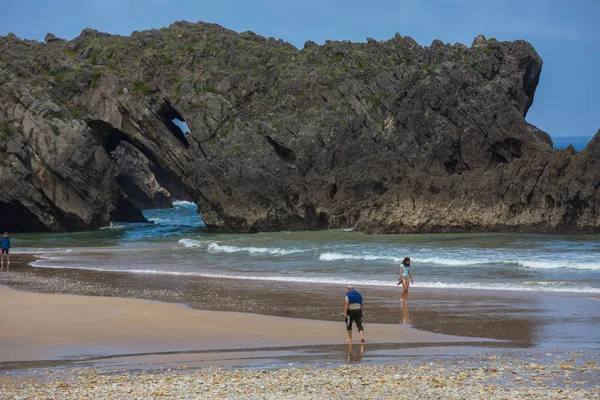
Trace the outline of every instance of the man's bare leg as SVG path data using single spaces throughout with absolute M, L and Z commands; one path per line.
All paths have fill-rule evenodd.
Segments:
M 346 342 L 352 342 L 352 330 L 349 330 L 347 331 L 348 335 L 348 340 L 347 338 Z
M 362 331 L 359 331 L 360 335 L 360 339 L 362 343 L 363 342 L 365 341 L 364 338 L 364 331 L 360 330 Z

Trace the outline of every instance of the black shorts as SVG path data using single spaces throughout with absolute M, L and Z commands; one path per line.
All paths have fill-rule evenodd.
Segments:
M 362 310 L 358 309 L 356 310 L 348 310 L 347 313 L 347 317 L 345 321 L 347 329 L 348 330 L 352 330 L 352 323 L 355 322 L 357 327 L 359 331 L 363 331 L 362 320 Z
M 9 254 L 9 249 L 2 248 L 2 254 Z

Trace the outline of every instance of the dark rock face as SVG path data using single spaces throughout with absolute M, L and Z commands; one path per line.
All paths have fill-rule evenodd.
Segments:
M 499 42 L 479 36 L 470 47 L 434 42 L 427 48 L 400 34 L 386 42 L 306 44 L 301 51 L 282 41 L 246 32 L 239 34 L 211 24 L 178 22 L 166 29 L 137 32 L 126 38 L 87 30 L 70 42 L 48 36 L 47 44 L 20 40 L 13 36 L 0 38 L 0 122 L 6 131 L 0 143 L 0 210 L 19 210 L 32 221 L 30 229 L 65 230 L 96 228 L 111 219 L 142 219 L 138 209 L 117 183 L 118 169 L 109 154 L 127 142 L 149 160 L 156 175 L 166 177 L 197 203 L 209 231 L 245 232 L 336 228 L 354 226 L 365 232 L 528 231 L 553 232 L 597 232 L 600 227 L 597 190 L 600 180 L 598 135 L 580 154 L 569 149 L 554 152 L 548 135 L 525 121 L 541 73 L 542 61 L 527 41 Z M 174 118 L 187 122 L 191 132 L 185 135 L 173 122 Z
M 127 195 L 133 204 L 140 209 L 167 208 L 172 208 L 171 194 L 157 182 L 149 161 L 143 154 L 132 145 L 122 140 L 119 144 L 116 150 L 111 153 L 111 157 L 114 161 L 118 168 L 117 182 L 121 188 Z

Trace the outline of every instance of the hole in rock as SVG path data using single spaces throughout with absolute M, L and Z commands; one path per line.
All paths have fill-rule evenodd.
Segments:
M 172 208 L 175 201 L 186 201 L 191 202 L 192 198 L 178 178 L 171 172 L 160 167 L 132 144 L 122 140 L 110 155 L 118 170 L 117 182 L 123 191 L 134 205 L 143 210 L 152 209 Z
M 189 147 L 189 143 L 185 136 L 185 134 L 190 132 L 188 127 L 183 116 L 174 108 L 171 105 L 168 101 L 166 101 L 159 110 L 159 114 L 162 118 L 165 125 L 174 136 L 187 148 Z M 187 132 L 183 129 L 183 128 L 187 129 Z
M 49 231 L 39 220 L 33 213 L 20 203 L 8 203 L 0 202 L 0 234 L 5 231 L 12 232 L 44 232 Z
M 140 230 L 136 229 L 128 231 L 128 235 L 139 239 L 147 238 L 188 235 L 192 235 L 205 230 L 205 225 L 191 196 L 179 178 L 170 170 L 161 168 L 136 147 L 123 140 L 111 154 L 111 158 L 118 169 L 117 182 L 132 204 L 142 210 L 145 218 L 155 224 L 151 226 Z M 192 241 L 183 245 L 195 246 Z
M 172 121 L 173 124 L 180 128 L 184 135 L 190 133 L 190 130 L 186 122 L 181 120 L 177 118 L 174 118 Z
M 188 215 L 186 219 L 190 224 L 183 223 L 184 226 L 192 226 L 196 227 L 205 225 L 197 212 L 197 206 L 193 201 L 194 197 L 188 191 L 180 179 L 168 167 L 163 165 L 166 161 L 161 162 L 153 151 L 138 143 L 134 143 L 124 132 L 101 120 L 88 121 L 88 125 L 98 138 L 114 163 L 117 170 L 116 180 L 122 192 L 126 195 L 125 200 L 115 205 L 116 209 L 111 214 L 111 220 L 118 222 L 135 222 L 126 216 L 134 214 L 136 210 L 141 214 L 140 210 L 172 209 L 176 208 Z M 144 212 L 145 219 L 154 220 L 152 216 Z M 168 221 L 172 218 L 156 217 L 160 220 Z M 172 125 L 182 132 L 170 119 L 169 121 Z

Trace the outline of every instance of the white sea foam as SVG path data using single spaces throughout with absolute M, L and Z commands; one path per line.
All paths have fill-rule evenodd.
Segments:
M 320 261 L 333 261 L 356 260 L 374 261 L 379 260 L 387 260 L 398 263 L 401 263 L 404 257 L 400 257 L 389 255 L 363 254 L 330 253 L 329 253 L 322 253 L 319 258 Z M 439 258 L 425 258 L 411 257 L 411 261 L 413 265 L 421 263 L 431 264 L 435 264 L 439 266 L 465 266 L 485 264 L 491 263 L 493 261 L 486 259 L 463 260 L 459 259 Z
M 289 249 L 276 248 L 260 247 L 243 247 L 227 245 L 220 245 L 216 242 L 212 242 L 208 244 L 207 249 L 210 252 L 222 252 L 227 253 L 246 252 L 252 254 L 261 254 L 282 255 L 286 255 L 298 253 L 306 251 L 307 250 Z
M 411 261 L 413 266 L 417 267 L 421 264 L 429 264 L 437 267 L 476 266 L 494 264 L 511 265 L 534 269 L 562 269 L 595 270 L 600 271 L 600 263 L 590 262 L 582 262 L 574 260 L 530 261 L 529 260 L 505 258 L 489 258 L 473 257 L 469 259 L 457 257 L 456 258 L 446 257 L 426 257 L 412 256 Z M 320 254 L 319 261 L 347 261 L 360 260 L 369 261 L 386 260 L 399 263 L 403 260 L 403 257 L 397 257 L 390 255 L 386 255 L 367 253 L 346 253 L 329 252 Z
M 387 256 L 383 255 L 365 254 L 355 254 L 333 253 L 322 253 L 319 257 L 319 261 L 332 261 L 355 260 L 364 260 L 368 261 L 383 260 L 389 260 L 395 262 L 401 262 L 404 257 Z
M 50 266 L 37 262 L 31 263 L 31 267 L 65 269 L 81 269 L 97 271 L 155 275 L 186 276 L 193 276 L 223 279 L 238 279 L 260 281 L 269 281 L 299 283 L 330 284 L 346 285 L 349 279 L 337 277 L 283 276 L 270 275 L 260 276 L 253 275 L 245 276 L 238 274 L 202 272 L 156 270 L 140 268 L 116 269 L 106 266 L 102 268 L 84 266 L 62 266 L 56 265 Z M 486 283 L 478 282 L 468 283 L 462 282 L 458 283 L 438 282 L 417 282 L 410 286 L 417 288 L 465 290 L 528 292 L 574 293 L 591 294 L 600 294 L 600 288 L 596 288 L 574 283 L 569 287 L 561 282 L 542 282 L 500 283 Z M 353 283 L 358 286 L 381 286 L 396 287 L 395 283 L 385 280 L 377 280 L 354 278 Z
M 104 227 L 101 227 L 100 230 L 113 229 L 124 229 L 128 226 L 117 222 L 113 222 L 111 221 L 109 225 Z
M 43 257 L 48 254 L 63 253 L 75 254 L 94 253 L 111 253 L 119 251 L 129 252 L 131 251 L 128 247 L 124 246 L 106 246 L 104 247 L 84 247 L 68 248 L 50 247 L 46 248 L 40 247 L 39 248 L 33 247 L 27 247 L 19 248 L 18 251 L 19 254 L 34 254 L 38 257 Z
M 174 201 L 173 204 L 176 207 L 196 207 L 196 204 L 192 202 L 188 201 L 178 200 L 179 201 Z
M 19 248 L 18 251 L 21 254 L 41 254 L 45 253 L 62 252 L 67 251 L 63 248 L 42 248 L 26 247 L 22 247 L 24 248 Z
M 488 264 L 498 262 L 490 259 L 478 259 L 476 258 L 468 260 L 462 259 L 453 259 L 447 258 L 435 257 L 433 258 L 411 258 L 412 263 L 420 263 L 435 264 L 441 266 L 452 266 L 450 267 L 459 266 L 470 266 Z
M 600 271 L 600 263 L 586 262 L 581 262 L 570 260 L 556 260 L 554 261 L 519 261 L 517 264 L 523 267 L 534 269 L 566 269 L 589 270 L 595 270 Z
M 205 241 L 196 240 L 190 239 L 181 239 L 177 242 L 188 248 L 195 248 L 206 247 L 207 242 Z
M 561 286 L 565 286 L 569 285 L 570 286 L 579 284 L 577 282 L 559 281 L 523 281 L 518 283 L 523 285 L 538 286 L 555 286 L 559 285 Z

